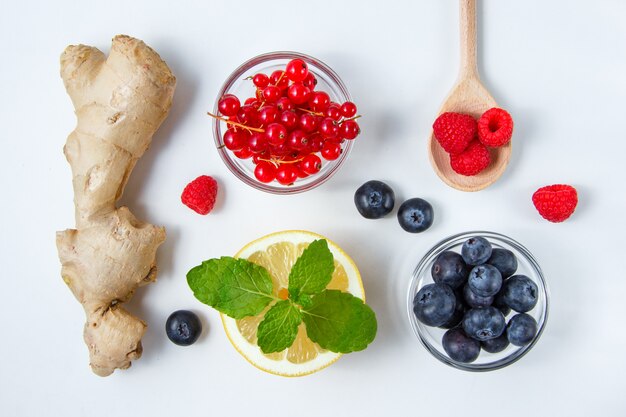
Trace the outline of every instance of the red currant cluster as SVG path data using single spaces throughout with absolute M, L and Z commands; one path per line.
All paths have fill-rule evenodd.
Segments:
M 320 171 L 323 159 L 331 161 L 340 157 L 344 140 L 354 140 L 360 132 L 356 106 L 353 102 L 334 103 L 326 92 L 315 90 L 317 80 L 302 59 L 292 59 L 283 70 L 276 70 L 270 76 L 259 72 L 250 78 L 256 89 L 256 96 L 245 99 L 243 106 L 237 97 L 231 94 L 222 95 L 218 103 L 219 115 L 208 114 L 225 122 L 228 127 L 222 138 L 224 146 L 240 159 L 252 158 L 255 165 L 254 175 L 260 182 L 269 183 L 275 180 L 283 185 L 291 185 L 299 178 L 305 178 Z

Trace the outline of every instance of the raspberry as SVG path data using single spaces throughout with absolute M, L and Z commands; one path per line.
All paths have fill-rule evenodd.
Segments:
M 540 215 L 548 221 L 558 223 L 568 219 L 575 210 L 578 202 L 578 198 L 576 189 L 569 185 L 557 184 L 539 188 L 532 196 L 533 203 Z
M 513 127 L 513 121 L 509 113 L 502 109 L 498 108 L 493 108 L 488 110 L 482 115 L 478 121 L 478 135 L 479 139 L 485 146 L 494 147 L 499 147 L 508 143 L 512 137 Z
M 218 186 L 217 182 L 211 177 L 206 175 L 202 175 L 193 180 L 185 187 L 181 196 L 182 203 L 198 213 L 204 215 L 208 214 L 214 207 Z
M 477 124 L 473 117 L 465 114 L 446 112 L 440 115 L 435 121 L 433 125 L 434 136 L 445 151 L 451 154 L 459 154 L 464 151 L 475 136 L 477 131 Z
M 450 163 L 453 170 L 460 175 L 468 176 L 472 176 L 479 173 L 489 166 L 490 162 L 490 156 L 489 152 L 485 146 L 477 140 L 471 142 L 465 151 L 457 155 L 450 155 Z

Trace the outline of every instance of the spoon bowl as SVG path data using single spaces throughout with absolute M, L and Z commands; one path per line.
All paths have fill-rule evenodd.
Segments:
M 478 72 L 476 61 L 476 0 L 460 0 L 461 48 L 461 66 L 458 80 L 445 100 L 439 111 L 438 115 L 447 112 L 455 112 L 468 114 L 477 119 L 486 111 L 494 107 L 498 107 L 495 100 L 481 82 Z M 500 177 L 507 167 L 512 150 L 511 142 L 499 148 L 488 148 L 491 156 L 491 163 L 486 169 L 474 176 L 465 176 L 458 174 L 452 170 L 448 153 L 440 146 L 433 133 L 431 133 L 428 144 L 429 157 L 434 170 L 445 183 L 456 189 L 469 192 L 482 190 L 492 184 Z

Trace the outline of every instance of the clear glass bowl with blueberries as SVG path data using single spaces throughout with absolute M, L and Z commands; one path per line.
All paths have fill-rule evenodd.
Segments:
M 295 59 L 303 61 L 306 65 L 309 73 L 313 76 L 315 91 L 324 91 L 333 103 L 351 103 L 351 97 L 344 83 L 337 74 L 327 65 L 318 59 L 301 53 L 285 51 L 262 54 L 252 58 L 240 65 L 227 79 L 218 93 L 213 112 L 220 115 L 219 102 L 225 95 L 233 95 L 239 98 L 243 107 L 245 98 L 258 97 L 253 77 L 258 74 L 272 75 L 276 72 L 285 70 L 288 63 Z M 336 173 L 346 160 L 353 145 L 353 140 L 342 140 L 339 144 L 337 155 L 329 156 L 323 156 L 325 152 L 311 152 L 321 157 L 321 164 L 316 168 L 316 172 L 298 176 L 294 181 L 287 184 L 274 180 L 264 182 L 260 180 L 256 171 L 258 162 L 255 158 L 264 159 L 261 152 L 258 156 L 250 152 L 243 156 L 228 149 L 222 138 L 229 127 L 225 121 L 214 118 L 213 123 L 214 139 L 219 155 L 230 171 L 238 178 L 245 183 L 256 189 L 275 194 L 293 194 L 310 190 L 322 184 L 328 180 Z M 292 155 L 286 152 L 284 160 L 277 163 L 273 162 L 277 167 L 297 161 L 297 155 L 293 161 L 288 160 Z
M 408 292 L 407 305 L 409 320 L 415 333 L 425 348 L 440 361 L 455 368 L 470 371 L 487 371 L 499 369 L 515 362 L 527 353 L 538 341 L 546 325 L 549 307 L 549 292 L 543 273 L 536 259 L 524 246 L 509 237 L 494 232 L 476 231 L 452 236 L 435 245 L 418 263 L 413 273 Z

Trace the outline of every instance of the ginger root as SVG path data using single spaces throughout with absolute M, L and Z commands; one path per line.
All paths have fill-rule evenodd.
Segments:
M 56 241 L 64 280 L 85 310 L 84 339 L 89 349 L 91 369 L 99 376 L 108 376 L 116 369 L 127 369 L 142 353 L 141 339 L 146 329 L 145 323 L 125 310 L 120 304 L 130 299 L 137 288 L 154 281 L 156 277 L 155 251 L 165 239 L 165 229 L 137 220 L 126 207 L 116 208 L 115 203 L 121 196 L 134 165 L 148 147 L 155 132 L 166 117 L 171 106 L 176 80 L 166 64 L 157 53 L 141 41 L 127 36 L 119 35 L 113 39 L 109 58 L 96 48 L 83 45 L 68 46 L 61 56 L 61 76 L 75 108 L 77 127 L 68 137 L 63 151 L 72 169 L 75 208 L 76 228 L 57 233 Z

